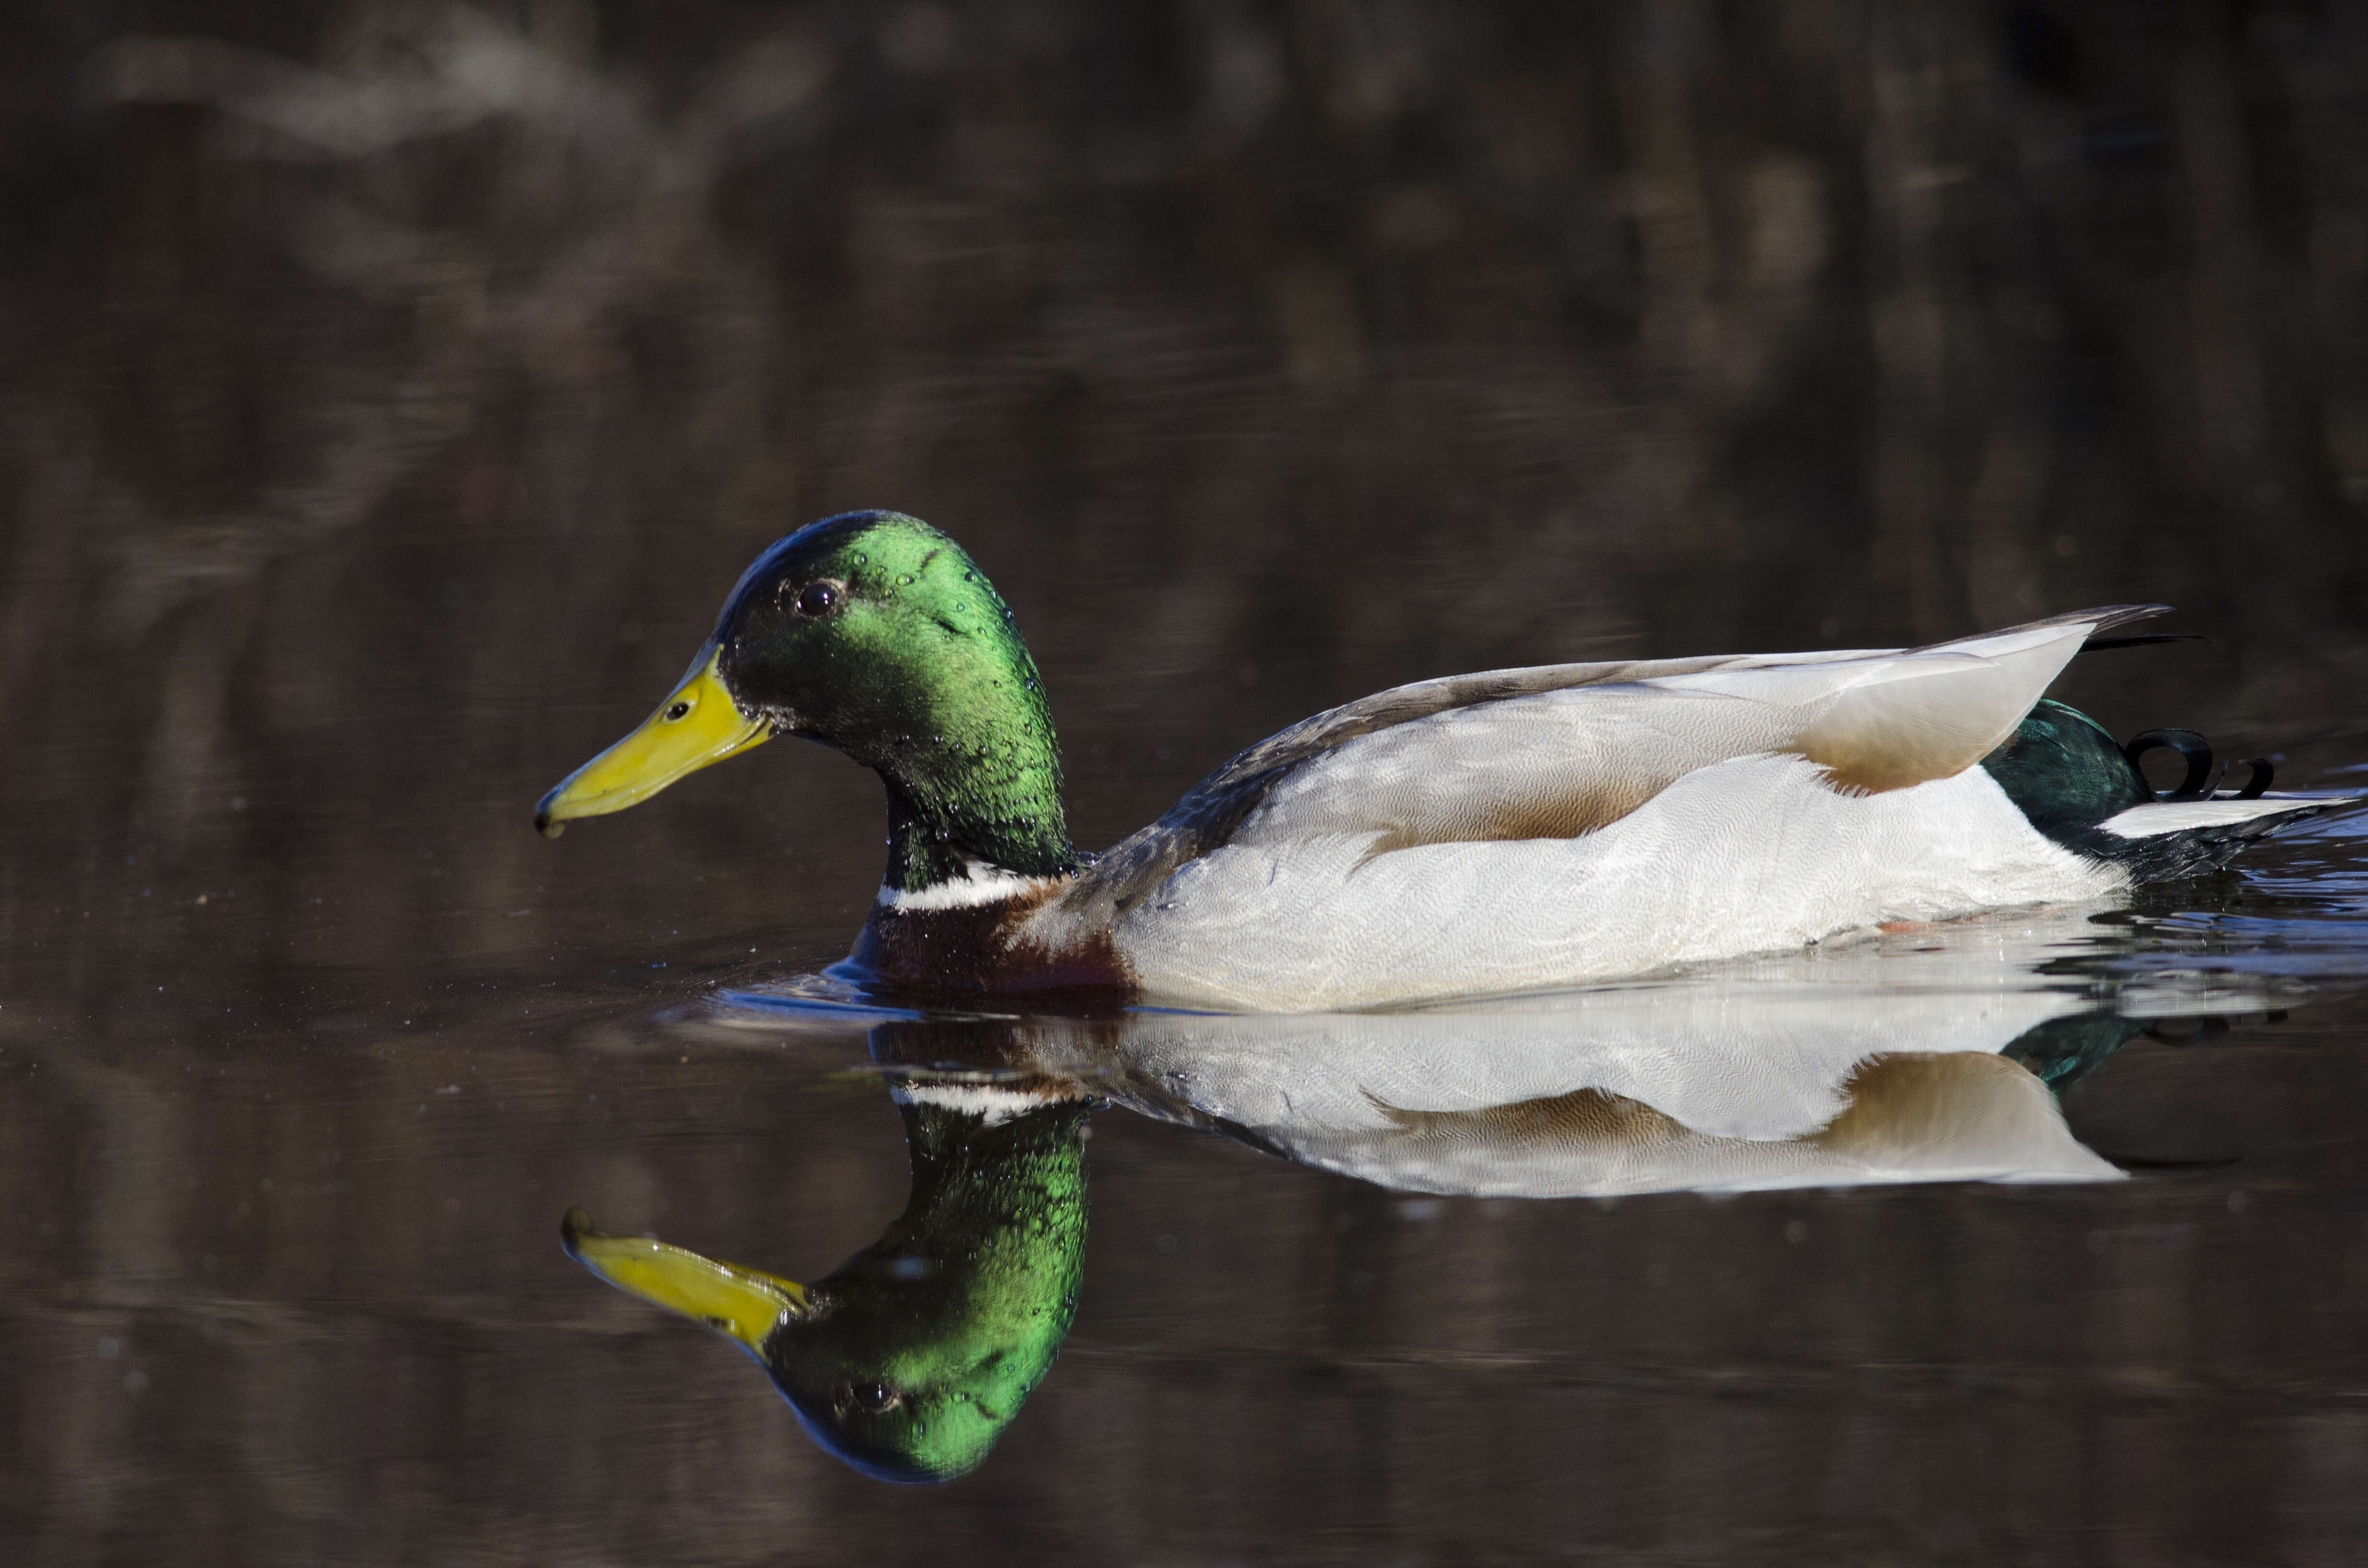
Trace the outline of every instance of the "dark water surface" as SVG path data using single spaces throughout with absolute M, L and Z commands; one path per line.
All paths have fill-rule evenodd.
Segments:
M 8 1529 L 40 1561 L 844 1561 L 921 1562 L 981 1550 L 1142 1561 L 1717 1558 L 1746 1554 L 2066 1561 L 2342 1561 L 2368 1528 L 2368 875 L 2355 825 L 2326 824 L 2256 853 L 2243 873 L 2109 907 L 2013 914 L 1565 997 L 1342 1019 L 947 1018 L 882 1010 L 808 968 L 845 943 L 866 884 L 826 857 L 864 853 L 875 806 L 833 761 L 780 748 L 545 846 L 526 828 L 530 786 L 483 802 L 483 834 L 426 807 L 409 825 L 422 857 L 539 856 L 553 886 L 486 906 L 468 885 L 391 912 L 333 859 L 260 860 L 203 886 L 131 872 L 111 907 L 55 907 L 15 964 L 5 1028 Z M 920 1494 L 858 1476 L 812 1445 L 756 1369 L 723 1341 L 598 1283 L 560 1252 L 561 1210 L 806 1280 L 872 1242 L 906 1198 L 904 1133 L 873 1059 L 1066 1076 L 1119 1104 L 1091 1118 L 1085 1288 L 1064 1353 L 977 1474 Z M 1852 1148 L 1736 1163 L 1736 1134 L 1789 1153 L 1868 1095 L 1866 1059 L 2000 1051 L 2059 1083 L 2067 1133 L 1987 1079 L 1893 1096 Z M 641 898 L 610 869 L 666 814 L 748 811 L 799 795 L 781 869 L 659 857 Z M 1698 1144 L 1648 1151 L 1555 1098 L 1596 1086 L 1667 1113 Z M 700 879 L 765 878 L 787 918 L 760 928 L 705 910 Z M 2130 1172 L 2125 1181 L 1825 1187 L 1923 1175 L 2100 1176 L 2090 1153 Z M 248 910 L 266 877 L 315 889 L 318 912 L 294 929 Z M 1441 1192 L 1629 1192 L 1694 1184 L 1733 1190 L 1554 1200 Z M 468 933 L 423 963 L 420 927 Z
M 778 744 L 546 844 L 532 802 L 667 689 L 744 562 L 778 533 L 843 506 L 902 506 L 961 537 L 1018 610 L 1062 726 L 1078 842 L 1114 843 L 1240 746 L 1322 707 L 1421 676 L 1556 660 L 1922 642 L 2080 605 L 2165 598 L 2208 641 L 2081 659 L 2057 689 L 2120 733 L 2185 723 L 2305 790 L 2368 784 L 2368 207 L 2354 168 L 2368 36 L 2343 7 L 1567 5 L 423 6 L 28 6 L 0 29 L 0 1561 L 48 1563 L 1237 1562 L 2353 1562 L 2368 1540 L 2368 845 L 2355 818 L 2316 824 L 2209 881 L 1549 998 L 1332 1019 L 928 1015 L 830 980 L 878 885 L 879 791 L 837 756 Z M 891 1488 L 833 1460 L 731 1344 L 599 1281 L 561 1250 L 562 1214 L 809 1282 L 882 1238 L 908 1200 L 907 1123 L 960 1144 L 965 1117 L 1082 1093 L 1087 1209 L 1075 1312 L 1061 1356 L 975 1472 L 939 1488 Z M 985 1205 L 951 1250 L 880 1254 L 888 1277 L 946 1280 L 1012 1233 Z

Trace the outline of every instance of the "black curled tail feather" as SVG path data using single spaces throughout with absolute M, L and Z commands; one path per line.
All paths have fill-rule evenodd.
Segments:
M 2177 752 L 2186 767 L 2180 783 L 2159 798 L 2169 800 L 2198 800 L 2209 797 L 2216 786 L 2212 748 L 2201 733 L 2181 728 L 2163 728 L 2145 732 L 2132 739 L 2122 751 L 2134 768 L 2140 767 L 2140 759 L 2153 750 L 2169 749 Z
M 2203 736 L 2190 730 L 2169 728 L 2146 732 L 2133 738 L 2123 750 L 2133 767 L 2140 767 L 2140 759 L 2152 750 L 2168 748 L 2179 752 L 2187 767 L 2180 785 L 2155 797 L 2167 801 L 2214 799 L 2226 776 L 2226 767 L 2214 773 L 2213 751 Z M 2276 775 L 2273 763 L 2266 757 L 2243 758 L 2238 765 L 2248 769 L 2245 782 L 2233 792 L 2232 798 L 2242 801 L 2261 799 Z

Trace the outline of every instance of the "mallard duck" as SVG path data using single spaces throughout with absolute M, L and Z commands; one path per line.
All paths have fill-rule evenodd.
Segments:
M 880 982 L 957 991 L 1102 990 L 1168 1004 L 1264 1011 L 1317 1010 L 1547 988 L 1804 944 L 1890 922 L 1941 920 L 1993 907 L 2106 895 L 2142 877 L 2220 864 L 2246 843 L 2330 803 L 2261 795 L 2262 769 L 2237 796 L 2191 784 L 2162 801 L 2106 730 L 2042 693 L 2089 639 L 2168 607 L 2107 606 L 1925 647 L 1554 665 L 1424 680 L 1325 711 L 1247 749 L 1202 780 L 1161 819 L 1098 858 L 1076 850 L 1065 829 L 1057 745 L 1042 683 L 1007 605 L 962 548 L 926 522 L 894 512 L 854 512 L 811 524 L 767 549 L 742 576 L 683 680 L 640 728 L 571 775 L 539 803 L 540 830 L 634 805 L 692 772 L 785 733 L 825 743 L 878 772 L 886 786 L 889 863 L 851 962 Z

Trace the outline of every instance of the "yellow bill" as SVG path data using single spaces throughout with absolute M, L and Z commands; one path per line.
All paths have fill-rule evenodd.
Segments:
M 712 642 L 702 648 L 685 678 L 642 726 L 573 773 L 540 801 L 535 818 L 537 829 L 547 837 L 557 837 L 568 820 L 614 812 L 639 803 L 690 773 L 749 749 L 770 737 L 765 721 L 743 717 L 717 674 L 721 650 Z
M 803 1285 L 758 1271 L 711 1259 L 670 1244 L 647 1238 L 612 1235 L 596 1231 L 585 1210 L 572 1208 L 563 1220 L 562 1237 L 567 1253 L 609 1283 L 632 1294 L 700 1322 L 732 1337 L 755 1354 L 781 1323 L 807 1311 L 807 1290 Z

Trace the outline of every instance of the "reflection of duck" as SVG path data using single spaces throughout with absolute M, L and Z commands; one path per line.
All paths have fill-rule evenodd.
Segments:
M 2076 1142 L 2030 1062 L 2049 1072 L 2093 1065 L 2134 1028 L 2062 991 L 1916 989 L 1915 982 L 1969 972 L 1975 953 L 1843 956 L 1817 979 L 1623 987 L 1474 1011 L 1249 1017 L 1135 1011 L 1086 1017 L 897 1017 L 871 1027 L 871 1053 L 896 1074 L 915 1171 L 909 1207 L 880 1241 L 816 1285 L 803 1286 L 646 1240 L 599 1234 L 575 1210 L 563 1230 L 569 1251 L 613 1284 L 719 1328 L 757 1357 L 818 1443 L 866 1473 L 897 1482 L 946 1480 L 980 1463 L 1042 1375 L 1066 1335 L 1081 1284 L 1084 1227 L 1083 1121 L 1089 1096 L 1230 1135 L 1300 1163 L 1411 1192 L 1537 1197 L 1882 1184 L 1953 1179 L 2098 1181 L 2119 1174 Z M 1884 993 L 1850 982 L 1886 962 L 1908 983 Z M 755 1006 L 724 1017 L 751 1026 L 780 1012 Z
M 888 789 L 890 865 L 855 957 L 889 980 L 962 988 L 1119 986 L 1172 1001 L 1296 1010 L 1534 988 L 1811 941 L 1845 929 L 2112 891 L 2136 874 L 2205 865 L 2323 802 L 2215 797 L 2157 804 L 2135 766 L 2093 722 L 2040 695 L 2091 635 L 2162 607 L 2090 610 L 1923 649 L 1546 666 L 1417 683 L 1320 714 L 1243 753 L 1193 789 L 1170 813 L 1098 860 L 1076 853 L 1065 834 L 1055 741 L 1037 673 L 1002 600 L 959 546 L 924 523 L 894 513 L 853 513 L 815 524 L 775 544 L 744 574 L 687 677 L 646 723 L 543 798 L 540 825 L 624 809 L 694 770 L 786 732 L 827 743 L 879 771 Z
M 914 1170 L 909 1205 L 879 1240 L 826 1278 L 806 1286 L 720 1262 L 656 1241 L 598 1233 L 581 1210 L 570 1210 L 563 1231 L 568 1252 L 614 1285 L 700 1321 L 735 1339 L 763 1366 L 816 1442 L 857 1469 L 885 1481 L 934 1482 L 962 1474 L 981 1461 L 1052 1363 L 1070 1326 L 1081 1281 L 1085 1220 L 1082 1099 L 969 1085 L 911 1088 L 900 1095 Z

